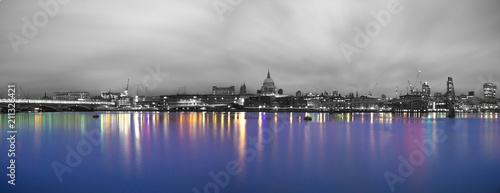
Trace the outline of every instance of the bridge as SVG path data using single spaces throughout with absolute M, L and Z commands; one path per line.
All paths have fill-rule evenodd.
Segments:
M 116 104 L 114 102 L 96 101 L 71 101 L 57 100 L 35 99 L 17 99 L 13 102 L 8 99 L 0 99 L 0 106 L 1 112 L 6 112 L 9 107 L 9 104 L 15 103 L 16 111 L 33 111 L 37 108 L 42 111 L 91 111 L 100 106 L 112 106 Z

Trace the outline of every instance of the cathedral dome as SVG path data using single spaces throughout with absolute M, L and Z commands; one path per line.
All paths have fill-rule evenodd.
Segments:
M 262 95 L 263 94 L 274 94 L 276 88 L 273 80 L 270 76 L 270 72 L 268 70 L 267 78 L 264 80 L 263 85 L 261 88 Z
M 274 86 L 274 82 L 272 78 L 268 77 L 270 78 L 267 78 L 264 80 L 263 85 L 268 86 Z

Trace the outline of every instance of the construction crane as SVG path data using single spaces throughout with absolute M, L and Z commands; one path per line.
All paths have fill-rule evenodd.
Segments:
M 140 96 L 139 89 L 139 85 L 137 82 L 136 87 L 136 96 Z
M 29 99 L 30 97 L 28 94 L 27 96 L 19 85 L 18 87 L 21 91 L 25 98 L 25 99 Z
M 177 95 L 181 94 L 185 95 L 186 93 L 186 86 L 182 87 L 179 87 L 178 90 L 177 94 L 179 94 Z
M 128 93 L 129 84 L 129 80 L 131 79 L 128 79 L 126 88 L 125 89 Z
M 377 82 L 374 87 L 373 87 L 371 91 L 368 92 L 368 95 L 371 96 L 372 96 L 372 95 L 378 84 L 378 82 Z
M 414 88 L 409 79 L 408 81 L 409 89 L 413 94 L 413 90 Z M 407 89 L 407 94 L 409 91 L 408 90 L 408 86 Z
M 121 93 L 121 97 L 127 97 L 128 95 L 129 81 L 131 79 L 128 79 L 126 87 L 124 91 L 124 93 Z
M 414 85 L 413 90 L 412 88 L 412 92 L 416 92 L 418 88 L 418 85 L 417 84 L 421 71 L 420 69 L 417 74 L 416 78 L 413 85 Z
M 418 91 L 418 86 L 417 84 L 421 71 L 420 69 L 417 74 L 416 78 L 413 84 L 412 84 L 409 79 L 408 82 L 410 90 L 410 94 L 413 94 Z

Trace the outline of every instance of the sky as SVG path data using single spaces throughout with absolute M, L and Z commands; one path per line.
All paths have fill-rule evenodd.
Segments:
M 269 69 L 277 88 L 282 88 L 285 94 L 294 94 L 298 90 L 309 92 L 340 91 L 343 95 L 358 91 L 361 96 L 372 90 L 375 97 L 383 93 L 390 97 L 395 97 L 396 86 L 405 93 L 409 82 L 428 82 L 433 92 L 445 92 L 447 77 L 453 77 L 457 94 L 473 91 L 480 97 L 483 82 L 493 82 L 500 86 L 500 23 L 499 0 L 288 0 L 151 0 L 141 1 L 119 0 L 50 0 L 30 1 L 0 0 L 0 82 L 5 88 L 0 90 L 0 97 L 6 97 L 7 84 L 14 83 L 31 97 L 39 97 L 46 93 L 50 95 L 57 91 L 86 91 L 96 96 L 102 91 L 122 92 L 130 78 L 129 92 L 135 95 L 138 87 L 141 95 L 148 86 L 148 95 L 175 94 L 184 87 L 187 94 L 210 93 L 213 86 L 235 86 L 237 91 L 242 83 L 246 84 L 248 92 L 255 93 L 261 87 Z M 379 15 L 380 23 L 371 12 L 387 15 Z M 360 41 L 363 33 L 368 41 Z M 356 45 L 356 36 L 362 44 Z M 352 46 L 346 53 L 346 45 Z M 421 76 L 416 81 L 418 70 Z

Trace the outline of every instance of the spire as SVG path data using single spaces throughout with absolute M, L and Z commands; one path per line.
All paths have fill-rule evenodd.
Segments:
M 270 70 L 268 69 L 267 79 L 268 78 L 270 78 Z

